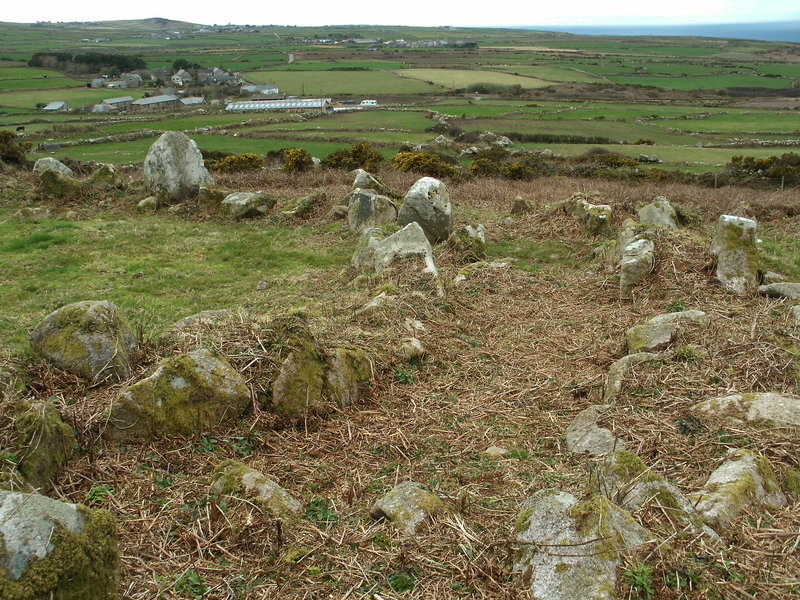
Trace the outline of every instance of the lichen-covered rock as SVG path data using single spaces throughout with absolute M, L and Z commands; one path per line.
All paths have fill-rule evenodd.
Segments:
M 81 181 L 69 175 L 53 170 L 42 170 L 39 175 L 39 185 L 43 194 L 58 199 L 77 198 L 84 192 L 84 186 Z
M 786 498 L 780 489 L 771 466 L 767 459 L 748 450 L 738 450 L 715 470 L 710 476 L 702 490 L 689 495 L 694 502 L 697 510 L 708 524 L 718 530 L 726 528 L 743 510 L 760 506 L 775 507 L 785 506 Z
M 186 435 L 216 426 L 223 422 L 235 420 L 250 407 L 250 395 L 244 378 L 232 368 L 226 358 L 205 348 L 200 348 L 186 354 L 172 356 L 162 360 L 150 376 L 126 388 L 113 402 L 108 411 L 108 426 L 105 433 L 108 438 L 118 441 L 153 439 L 163 435 L 174 434 Z
M 220 205 L 222 213 L 233 218 L 255 218 L 263 216 L 269 213 L 274 207 L 276 203 L 275 199 L 262 192 L 238 192 L 227 195 Z
M 739 424 L 743 422 L 762 422 L 770 426 L 791 426 L 800 427 L 800 397 L 792 395 L 773 392 L 755 393 L 735 394 L 722 397 L 712 398 L 701 402 L 694 407 L 696 411 L 728 421 Z
M 411 481 L 406 481 L 397 485 L 388 493 L 377 501 L 372 508 L 370 514 L 375 519 L 389 519 L 405 536 L 413 536 L 423 523 L 446 510 L 446 505 L 436 496 L 428 491 L 418 483 Z
M 610 231 L 612 222 L 613 210 L 610 205 L 603 205 L 593 204 L 588 200 L 592 197 L 582 193 L 576 193 L 562 203 L 563 210 L 568 213 L 573 214 L 584 226 L 585 232 L 595 235 L 605 234 Z
M 449 237 L 446 244 L 454 251 L 459 262 L 470 263 L 485 260 L 487 256 L 485 246 L 485 229 L 483 223 L 476 226 L 468 225 L 455 229 Z
M 609 369 L 603 395 L 603 402 L 610 403 L 616 400 L 620 393 L 625 380 L 635 366 L 644 362 L 659 360 L 665 357 L 665 353 L 637 352 L 639 353 L 629 354 L 614 362 Z
M 757 286 L 760 266 L 759 253 L 756 234 L 757 224 L 754 220 L 728 215 L 721 215 L 717 222 L 715 235 L 711 247 L 711 253 L 716 259 L 716 276 L 718 280 L 727 290 L 741 295 L 755 291 Z
M 101 164 L 99 168 L 91 175 L 91 183 L 97 186 L 104 187 L 111 187 L 119 185 L 120 179 L 113 165 L 109 164 Z
M 778 282 L 760 286 L 758 290 L 759 295 L 775 298 L 783 298 L 796 300 L 800 298 L 800 283 L 788 282 Z
M 367 269 L 379 273 L 391 264 L 395 259 L 416 256 L 422 258 L 424 265 L 422 271 L 437 277 L 438 271 L 433 260 L 433 252 L 430 244 L 421 226 L 414 221 L 386 238 L 382 230 L 375 228 L 367 229 L 361 236 L 351 262 L 357 269 Z
M 697 310 L 688 310 L 659 315 L 651 318 L 643 324 L 632 327 L 626 333 L 628 353 L 651 352 L 667 347 L 678 333 L 691 325 L 706 326 L 710 320 L 705 312 Z
M 211 184 L 204 184 L 199 185 L 197 196 L 198 205 L 207 208 L 218 208 L 222 202 L 230 193 L 228 190 Z
M 197 196 L 200 184 L 214 184 L 213 179 L 205 168 L 202 156 L 195 142 L 182 132 L 168 131 L 161 135 L 148 151 L 144 163 L 144 174 L 146 187 L 164 203 L 173 203 L 182 201 Z
M 620 262 L 620 274 L 619 293 L 621 299 L 630 299 L 633 287 L 645 279 L 653 270 L 655 259 L 655 245 L 650 239 L 639 239 L 630 243 L 624 248 Z
M 271 411 L 286 420 L 295 421 L 307 414 L 323 414 L 329 411 L 325 404 L 325 388 L 327 365 L 325 356 L 322 349 L 311 332 L 305 319 L 300 315 L 290 315 L 276 324 L 276 328 L 283 333 L 283 357 L 277 377 L 271 384 L 272 394 L 268 404 Z
M 303 510 L 302 504 L 277 483 L 260 472 L 234 460 L 226 460 L 213 471 L 211 489 L 212 493 L 230 495 L 254 501 L 266 511 L 282 518 L 297 517 Z
M 420 225 L 430 243 L 434 244 L 446 240 L 452 232 L 452 209 L 449 193 L 444 183 L 432 177 L 425 177 L 418 180 L 407 193 L 398 214 L 398 223 L 402 227 L 415 222 Z
M 50 486 L 59 468 L 68 462 L 77 447 L 75 434 L 70 426 L 63 422 L 52 403 L 47 400 L 34 400 L 20 399 L 15 406 L 15 416 L 13 424 L 13 445 L 12 450 L 18 457 L 16 468 L 25 481 L 35 488 L 46 488 Z
M 347 198 L 348 209 L 347 218 L 349 228 L 354 231 L 362 231 L 366 229 L 394 222 L 398 215 L 397 209 L 391 199 L 370 189 L 355 188 Z
M 619 450 L 605 456 L 590 478 L 588 489 L 589 493 L 601 493 L 626 510 L 634 512 L 656 505 L 669 516 L 665 525 L 672 529 L 677 522 L 681 527 L 688 527 L 694 532 L 708 534 L 713 540 L 718 537 L 715 531 L 704 524 L 703 519 L 686 496 L 676 487 L 648 468 L 640 458 L 631 451 Z
M 510 213 L 513 215 L 519 215 L 531 213 L 533 210 L 533 206 L 530 201 L 524 199 L 520 196 L 517 196 L 514 201 Z
M 403 339 L 399 349 L 399 355 L 401 360 L 405 362 L 417 360 L 425 356 L 426 351 L 420 340 L 414 337 L 412 337 Z
M 570 452 L 579 453 L 587 452 L 594 455 L 603 455 L 625 448 L 625 443 L 614 435 L 609 429 L 601 427 L 597 424 L 598 420 L 609 407 L 608 405 L 593 405 L 579 413 L 566 429 L 565 436 L 566 447 Z
M 366 352 L 358 348 L 350 347 L 338 347 L 329 352 L 327 363 L 326 385 L 337 404 L 341 407 L 351 406 L 357 403 L 372 377 L 372 362 Z
M 50 218 L 50 210 L 46 207 L 23 207 L 14 213 L 14 218 L 21 220 L 39 221 Z
M 137 203 L 137 210 L 141 212 L 155 211 L 158 207 L 158 199 L 154 196 L 148 196 Z
M 317 191 L 298 198 L 290 200 L 282 209 L 281 213 L 283 216 L 297 218 L 306 218 L 313 214 L 318 209 L 328 205 L 328 195 L 323 191 Z
M 678 226 L 678 217 L 675 210 L 666 198 L 660 196 L 655 198 L 653 202 L 641 207 L 638 211 L 639 220 L 643 225 L 671 229 L 676 229 Z
M 607 498 L 599 494 L 581 502 L 571 494 L 558 490 L 546 489 L 537 491 L 524 503 L 516 524 L 516 540 L 523 543 L 516 559 L 513 570 L 517 579 L 538 600 L 611 600 L 615 598 L 616 572 L 623 554 L 635 554 L 637 547 L 651 540 L 652 536 L 633 519 L 629 513 L 611 503 Z
M 109 513 L 54 500 L 41 495 L 7 491 L 0 491 L 0 597 L 4 600 L 33 600 L 55 598 L 62 600 L 110 600 L 118 598 L 118 568 L 119 559 L 115 522 Z
M 40 173 L 49 170 L 55 171 L 71 177 L 75 176 L 73 170 L 53 157 L 44 157 L 36 161 L 33 168 L 33 173 Z
M 373 190 L 379 194 L 386 196 L 391 195 L 388 187 L 376 176 L 363 169 L 358 168 L 350 173 L 354 178 L 352 186 L 354 190 L 359 188 L 365 190 Z
M 136 347 L 136 340 L 129 326 L 116 305 L 108 301 L 84 301 L 64 306 L 45 317 L 31 332 L 31 344 L 34 350 L 56 367 L 92 381 L 110 377 L 123 380 L 131 375 L 131 355 Z

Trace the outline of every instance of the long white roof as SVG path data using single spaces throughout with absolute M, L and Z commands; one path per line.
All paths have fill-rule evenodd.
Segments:
M 227 105 L 225 110 L 263 110 L 286 109 L 321 108 L 330 103 L 331 99 L 301 99 L 250 101 L 234 102 Z

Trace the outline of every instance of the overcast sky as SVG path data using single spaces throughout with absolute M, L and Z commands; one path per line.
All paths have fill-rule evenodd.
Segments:
M 301 2 L 204 2 L 196 0 L 138 0 L 134 2 L 101 2 L 41 0 L 34 2 L 15 2 L 7 0 L 0 14 L 0 20 L 19 22 L 52 21 L 89 21 L 161 17 L 198 23 L 215 24 L 296 25 L 363 24 L 436 26 L 444 25 L 465 26 L 500 26 L 642 24 L 680 24 L 796 20 L 800 19 L 800 0 L 671 0 L 656 2 L 637 0 L 571 0 L 567 2 L 534 2 L 523 0 L 495 0 L 488 2 L 433 2 L 425 0 L 337 2 L 316 0 Z

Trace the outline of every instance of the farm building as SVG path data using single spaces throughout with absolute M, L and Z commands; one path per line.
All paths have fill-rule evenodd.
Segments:
M 146 98 L 142 98 L 134 101 L 131 104 L 131 109 L 142 111 L 154 111 L 180 107 L 181 105 L 178 97 L 173 95 L 159 95 Z
M 205 97 L 185 97 L 180 99 L 181 104 L 185 106 L 193 106 L 206 104 L 206 100 Z
M 126 83 L 126 87 L 129 88 L 140 87 L 143 82 L 142 78 L 139 74 L 135 73 L 123 73 L 121 76 L 121 80 Z
M 266 84 L 258 85 L 250 85 L 242 86 L 241 90 L 247 93 L 263 95 L 274 95 L 279 93 L 279 89 L 277 84 L 271 83 Z
M 105 87 L 112 89 L 124 89 L 128 87 L 127 82 L 120 80 L 115 80 L 111 81 L 106 81 Z
M 160 80 L 165 81 L 171 77 L 171 72 L 169 68 L 163 67 L 158 67 L 150 70 L 150 76 L 152 81 Z
M 215 84 L 232 83 L 236 83 L 240 80 L 237 75 L 228 73 L 228 72 L 218 67 L 207 70 L 202 70 L 198 71 L 197 75 L 199 83 Z
M 93 78 L 88 86 L 89 87 L 96 89 L 103 88 L 105 85 L 106 80 L 104 78 L 100 77 L 100 78 Z
M 101 104 L 109 105 L 119 110 L 124 110 L 128 108 L 132 103 L 134 99 L 130 96 L 122 96 L 120 97 L 108 98 L 103 100 Z
M 330 98 L 322 99 L 300 99 L 278 100 L 254 100 L 235 102 L 231 103 L 226 106 L 226 110 L 234 111 L 309 111 L 327 113 L 333 113 L 333 104 Z
M 190 73 L 183 69 L 181 69 L 171 77 L 171 81 L 177 86 L 182 87 L 188 84 L 193 82 L 193 78 Z
M 62 101 L 53 101 L 46 105 L 42 110 L 53 112 L 65 112 L 71 109 L 70 105 L 66 102 Z

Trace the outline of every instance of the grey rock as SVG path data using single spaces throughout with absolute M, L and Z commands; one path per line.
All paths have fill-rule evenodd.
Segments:
M 14 213 L 14 217 L 19 220 L 40 221 L 44 219 L 49 219 L 51 215 L 49 209 L 46 207 L 23 207 Z
M 769 461 L 765 458 L 747 450 L 738 450 L 715 470 L 710 476 L 702 490 L 688 496 L 694 501 L 697 510 L 709 525 L 719 530 L 727 527 L 745 509 L 763 506 L 778 508 L 786 505 L 786 498 L 780 489 Z
M 27 483 L 36 488 L 42 489 L 51 485 L 58 470 L 71 458 L 77 445 L 75 434 L 71 427 L 62 421 L 53 403 L 49 400 L 30 400 L 23 398 L 16 401 L 14 408 L 13 433 L 13 447 L 17 449 L 18 459 L 16 468 Z
M 34 165 L 33 170 L 36 173 L 40 173 L 43 171 L 50 170 L 58 172 L 71 177 L 75 177 L 73 170 L 56 159 L 51 157 L 45 157 L 37 160 Z
M 363 169 L 358 168 L 350 173 L 354 178 L 352 186 L 353 189 L 366 189 L 373 190 L 379 194 L 388 196 L 390 191 L 388 187 L 376 176 Z
M 396 485 L 391 491 L 376 502 L 369 513 L 375 519 L 389 519 L 405 536 L 414 536 L 421 525 L 435 516 L 444 512 L 446 508 L 445 504 L 436 496 L 414 481 L 407 481 Z
M 800 323 L 800 305 L 795 305 L 791 307 L 791 314 L 793 319 L 796 323 Z
M 514 201 L 511 210 L 511 215 L 520 215 L 529 213 L 533 211 L 533 206 L 530 201 L 524 199 L 520 196 L 517 196 Z
M 637 365 L 648 361 L 659 360 L 665 357 L 666 353 L 639 352 L 627 355 L 614 362 L 610 368 L 604 389 L 603 402 L 610 403 L 617 399 L 624 383 L 633 368 Z
M 757 393 L 735 394 L 722 397 L 712 398 L 701 402 L 694 407 L 696 411 L 728 421 L 739 424 L 746 422 L 764 422 L 770 425 L 789 426 L 800 427 L 800 397 L 792 395 L 773 392 Z
M 487 457 L 493 459 L 499 459 L 509 454 L 509 449 L 502 447 L 493 445 L 488 447 L 484 450 L 482 454 Z
M 179 202 L 196 196 L 201 184 L 214 184 L 213 179 L 205 168 L 202 156 L 195 142 L 182 132 L 171 131 L 163 133 L 149 150 L 144 162 L 144 174 L 146 187 L 163 202 L 170 203 Z
M 742 295 L 755 291 L 758 283 L 758 276 L 760 265 L 756 234 L 757 224 L 754 220 L 728 215 L 723 215 L 718 218 L 715 235 L 711 247 L 711 254 L 716 258 L 716 276 L 719 282 L 728 290 L 736 294 Z
M 583 224 L 586 232 L 595 235 L 604 234 L 610 231 L 612 222 L 613 210 L 610 205 L 606 205 L 594 204 L 590 202 L 591 196 L 581 193 L 575 193 L 562 203 L 562 207 L 565 212 L 572 214 Z
M 356 316 L 366 316 L 370 317 L 375 316 L 392 307 L 396 306 L 397 302 L 397 296 L 388 294 L 384 291 L 380 293 L 366 304 L 355 311 Z
M 347 199 L 348 208 L 347 217 L 349 228 L 355 231 L 362 231 L 366 229 L 394 222 L 398 215 L 397 209 L 391 199 L 370 189 L 355 188 L 349 195 Z
M 204 183 L 198 187 L 197 201 L 200 206 L 208 208 L 218 208 L 222 202 L 230 193 L 229 191 L 214 185 Z
M 655 261 L 655 245 L 650 239 L 639 239 L 630 243 L 624 248 L 620 262 L 620 274 L 619 293 L 621 299 L 630 299 L 633 287 L 647 278 L 653 269 Z
M 31 344 L 34 350 L 43 356 L 50 364 L 91 381 L 110 377 L 123 380 L 131 375 L 131 355 L 137 345 L 132 331 L 116 305 L 108 301 L 84 301 L 65 306 L 46 316 L 31 332 Z
M 522 544 L 513 568 L 514 575 L 536 600 L 576 600 L 580 599 L 611 600 L 615 597 L 616 572 L 623 554 L 636 554 L 636 548 L 652 539 L 651 534 L 637 523 L 629 513 L 615 505 L 602 495 L 596 495 L 580 503 L 574 495 L 558 490 L 546 489 L 535 492 L 523 505 L 516 524 L 516 540 Z
M 301 503 L 277 483 L 257 470 L 248 467 L 237 461 L 229 460 L 224 462 L 215 469 L 212 479 L 211 492 L 217 494 L 227 494 L 250 500 L 256 503 L 268 512 L 283 518 L 289 518 L 294 517 L 302 513 L 303 507 Z
M 784 283 L 775 283 L 759 286 L 758 291 L 759 295 L 774 298 L 783 298 L 796 300 L 800 298 L 800 283 L 782 282 Z
M 149 211 L 153 211 L 157 209 L 158 205 L 158 199 L 154 196 L 150 196 L 140 201 L 137 205 L 137 210 L 142 212 Z
M 404 361 L 412 361 L 421 358 L 426 355 L 426 350 L 420 340 L 414 337 L 409 338 L 405 338 L 400 346 L 399 351 L 400 358 Z
M 336 220 L 346 219 L 349 211 L 349 207 L 345 205 L 336 205 L 329 211 L 329 218 Z
M 629 353 L 650 352 L 663 349 L 669 345 L 677 333 L 692 325 L 704 326 L 708 324 L 709 318 L 706 313 L 698 310 L 689 310 L 659 315 L 651 318 L 643 324 L 632 327 L 626 334 Z
M 220 205 L 223 214 L 236 219 L 243 218 L 255 218 L 263 216 L 269 213 L 274 207 L 276 203 L 275 199 L 262 192 L 238 192 L 227 195 Z
M 361 349 L 350 347 L 338 347 L 329 353 L 327 362 L 326 385 L 339 407 L 345 407 L 357 404 L 367 387 L 372 377 L 373 367 L 369 355 Z
M 638 212 L 639 221 L 645 226 L 660 227 L 670 229 L 674 229 L 678 228 L 678 218 L 675 210 L 666 198 L 662 197 L 656 197 L 653 202 L 640 208 Z
M 432 177 L 424 177 L 416 182 L 407 193 L 398 215 L 398 223 L 402 227 L 415 222 L 420 225 L 430 243 L 434 244 L 446 240 L 452 232 L 452 209 L 449 193 L 444 183 Z
M 352 259 L 352 263 L 356 268 L 369 270 L 380 273 L 397 259 L 416 255 L 422 259 L 424 266 L 422 270 L 434 277 L 438 276 L 438 271 L 433 260 L 433 252 L 430 244 L 421 226 L 415 222 L 411 222 L 399 231 L 387 237 L 383 237 L 384 233 L 380 229 L 372 228 L 365 231 L 361 236 L 355 253 Z
M 598 426 L 597 421 L 609 407 L 608 405 L 593 405 L 580 412 L 566 429 L 565 436 L 566 447 L 570 452 L 577 453 L 587 452 L 594 455 L 604 455 L 625 448 L 624 442 L 615 436 L 609 429 Z

